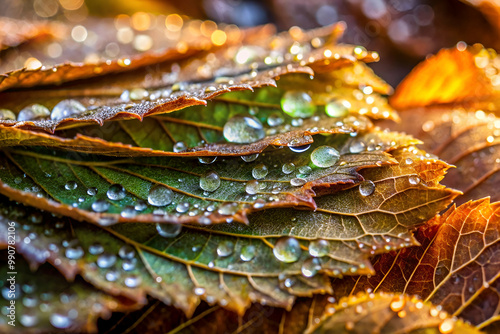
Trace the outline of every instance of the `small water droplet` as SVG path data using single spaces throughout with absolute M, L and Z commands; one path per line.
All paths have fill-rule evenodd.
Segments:
M 76 260 L 82 258 L 84 254 L 84 250 L 79 246 L 71 246 L 65 249 L 65 256 L 69 259 Z
M 326 240 L 321 239 L 317 239 L 310 242 L 309 247 L 309 252 L 311 256 L 316 257 L 320 257 L 328 255 L 330 250 L 330 245 L 328 241 Z
M 281 237 L 276 243 L 273 249 L 273 253 L 278 260 L 282 262 L 289 263 L 296 262 L 300 258 L 302 251 L 299 242 L 295 238 L 289 237 Z
M 114 184 L 110 186 L 106 194 L 107 194 L 107 197 L 111 200 L 120 200 L 126 197 L 126 191 L 124 187 L 122 185 L 118 184 Z
M 350 153 L 356 154 L 365 151 L 366 147 L 365 143 L 361 141 L 354 141 L 350 144 L 349 149 Z
M 42 105 L 38 104 L 33 104 L 22 109 L 19 113 L 17 117 L 18 122 L 19 121 L 31 121 L 45 118 L 51 115 L 49 109 Z
M 217 212 L 222 215 L 232 215 L 236 213 L 238 209 L 236 203 L 227 203 L 222 205 L 218 208 Z
M 194 291 L 195 295 L 200 296 L 204 294 L 205 294 L 205 289 L 201 287 L 198 287 L 194 289 Z
M 406 158 L 405 161 L 406 164 L 409 165 L 413 164 L 415 162 L 410 158 Z
M 122 261 L 122 269 L 125 271 L 130 271 L 135 269 L 136 267 L 137 262 L 137 258 L 127 258 Z
M 65 329 L 70 327 L 73 323 L 72 319 L 67 315 L 59 313 L 54 313 L 50 315 L 50 323 L 56 328 L 61 329 Z
M 123 259 L 129 259 L 134 258 L 135 254 L 135 252 L 134 248 L 130 245 L 127 244 L 127 245 L 122 246 L 119 250 L 118 255 Z
M 421 180 L 420 179 L 419 177 L 415 175 L 411 175 L 408 180 L 410 184 L 415 185 L 419 184 Z
M 266 165 L 262 164 L 259 164 L 252 169 L 252 175 L 256 180 L 262 179 L 266 177 L 268 173 L 268 169 Z
M 30 309 L 25 309 L 20 316 L 20 322 L 23 326 L 28 328 L 37 325 L 39 320 L 37 315 L 34 310 Z
M 171 238 L 175 237 L 179 235 L 182 229 L 182 225 L 180 224 L 163 224 L 157 223 L 156 226 L 157 231 L 159 235 L 165 238 Z
M 145 98 L 149 95 L 148 91 L 142 88 L 135 88 L 130 91 L 129 96 L 131 100 L 140 100 Z
M 187 202 L 181 202 L 183 203 L 178 203 L 176 207 L 176 211 L 179 213 L 184 213 L 188 211 L 190 206 L 191 205 Z
M 319 167 L 324 168 L 330 167 L 336 164 L 340 157 L 339 152 L 335 148 L 328 146 L 320 146 L 313 151 L 310 156 L 311 160 L 315 165 Z
M 140 212 L 145 210 L 147 208 L 147 204 L 144 201 L 140 200 L 139 201 L 138 200 L 134 206 L 134 208 L 135 210 Z
M 221 185 L 221 181 L 219 175 L 214 171 L 209 171 L 201 176 L 199 181 L 199 185 L 202 190 L 209 192 L 213 192 L 217 190 L 220 186 Z
M 246 193 L 250 195 L 254 195 L 260 190 L 260 186 L 258 181 L 257 180 L 253 180 L 246 183 L 245 188 Z
M 281 113 L 279 113 L 275 112 L 268 116 L 267 122 L 270 127 L 275 127 L 280 125 L 284 123 L 284 119 Z
M 250 116 L 236 115 L 227 121 L 223 129 L 223 134 L 225 138 L 228 142 L 237 143 L 252 143 L 257 141 L 265 137 L 265 132 L 262 124 L 256 117 Z
M 121 211 L 120 215 L 125 218 L 132 218 L 137 215 L 135 214 L 137 213 L 134 207 L 135 206 L 127 206 Z
M 246 262 L 250 261 L 255 257 L 256 251 L 256 250 L 255 246 L 251 245 L 246 245 L 241 248 L 240 258 L 241 260 Z
M 287 175 L 290 174 L 295 171 L 295 165 L 292 163 L 286 163 L 282 165 L 282 172 Z
M 256 154 L 246 155 L 241 156 L 241 159 L 246 162 L 250 162 L 254 161 L 258 158 L 259 154 L 257 152 Z
M 68 190 L 73 190 L 77 188 L 77 183 L 74 181 L 68 181 L 65 185 L 65 189 Z
M 344 104 L 340 101 L 336 100 L 332 100 L 325 106 L 325 110 L 326 114 L 330 117 L 343 117 L 347 116 L 349 112 L 349 108 Z
M 198 159 L 200 163 L 205 164 L 210 164 L 214 163 L 217 159 L 216 155 L 215 157 L 199 157 Z
M 131 275 L 124 278 L 124 285 L 130 288 L 135 288 L 139 286 L 141 284 L 142 280 L 140 276 L 136 275 Z
M 177 153 L 180 152 L 185 151 L 187 148 L 186 144 L 182 141 L 177 141 L 173 146 L 173 151 Z
M 290 180 L 290 184 L 295 187 L 301 186 L 307 183 L 307 181 L 305 179 L 301 178 L 294 178 Z
M 314 258 L 310 258 L 305 261 L 304 262 L 301 268 L 301 271 L 304 277 L 312 277 L 316 275 L 321 269 L 321 264 L 319 259 L 315 257 Z
M 60 102 L 54 107 L 50 116 L 52 120 L 59 120 L 71 117 L 76 117 L 82 114 L 86 111 L 86 107 L 82 105 L 79 101 L 72 99 L 64 100 Z
M 226 257 L 232 254 L 234 249 L 234 243 L 228 240 L 223 240 L 225 241 L 220 242 L 217 247 L 217 252 L 218 256 L 222 257 Z
M 162 185 L 155 185 L 150 189 L 148 197 L 148 203 L 154 206 L 163 206 L 167 205 L 171 203 L 173 198 L 173 191 L 166 187 Z
M 120 273 L 116 270 L 110 270 L 106 272 L 105 276 L 106 280 L 110 282 L 114 282 L 118 280 L 120 276 Z
M 90 196 L 95 196 L 97 193 L 97 188 L 95 187 L 91 187 L 87 189 L 87 194 Z
M 316 110 L 316 106 L 314 104 L 310 95 L 303 91 L 287 91 L 283 96 L 281 100 L 281 107 L 285 113 L 292 117 L 307 118 L 313 116 Z
M 375 189 L 375 185 L 372 181 L 368 180 L 364 180 L 366 181 L 361 182 L 359 186 L 359 191 L 362 196 L 366 196 L 365 197 L 370 195 L 373 194 L 373 193 Z
M 96 242 L 89 246 L 88 250 L 90 254 L 94 255 L 98 255 L 103 253 L 104 252 L 104 248 L 100 243 Z
M 98 267 L 103 268 L 109 268 L 113 266 L 115 264 L 116 260 L 116 256 L 112 254 L 105 254 L 107 253 L 103 254 L 98 257 L 96 262 L 97 262 Z
M 92 204 L 92 210 L 99 213 L 107 211 L 109 208 L 109 203 L 104 200 L 98 200 L 93 203 Z
M 302 153 L 308 150 L 311 146 L 311 144 L 306 144 L 308 145 L 294 146 L 288 146 L 290 150 L 296 153 Z

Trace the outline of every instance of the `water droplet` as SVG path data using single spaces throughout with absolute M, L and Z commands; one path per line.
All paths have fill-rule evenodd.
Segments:
M 221 242 L 220 242 L 217 247 L 217 252 L 218 256 L 222 257 L 226 257 L 232 254 L 234 249 L 234 243 L 228 240 L 226 240 Z
M 309 252 L 311 256 L 316 257 L 320 257 L 328 255 L 330 250 L 330 245 L 328 241 L 326 240 L 321 239 L 317 239 L 310 242 L 309 247 Z
M 227 203 L 222 205 L 218 208 L 217 212 L 222 215 L 232 215 L 236 213 L 238 209 L 236 203 Z
M 275 112 L 268 116 L 267 122 L 270 127 L 275 127 L 280 125 L 284 123 L 284 119 L 281 113 L 279 113 Z
M 11 110 L 5 109 L 0 109 L 0 120 L 16 120 L 16 116 Z
M 419 184 L 421 180 L 420 179 L 419 177 L 415 175 L 411 175 L 408 180 L 410 184 L 415 185 Z
M 120 99 L 124 102 L 129 102 L 130 100 L 130 92 L 128 90 L 124 90 L 120 96 Z
M 65 189 L 68 190 L 73 190 L 77 188 L 77 183 L 74 181 L 68 181 L 65 185 Z
M 44 118 L 50 116 L 50 112 L 49 109 L 42 105 L 38 104 L 33 104 L 22 109 L 19 113 L 17 117 L 18 122 L 19 121 L 31 121 Z
M 311 146 L 311 144 L 306 144 L 308 145 L 296 146 L 289 146 L 289 149 L 294 152 L 297 153 L 301 153 L 307 151 Z
M 252 143 L 257 141 L 265 137 L 265 132 L 262 124 L 255 116 L 250 116 L 236 115 L 227 121 L 223 129 L 223 134 L 225 138 L 228 142 L 237 143 Z
M 328 146 L 320 146 L 314 150 L 311 154 L 311 160 L 317 167 L 325 168 L 333 166 L 339 160 L 340 156 L 339 152 L 335 148 Z
M 246 183 L 245 188 L 246 193 L 250 195 L 254 195 L 260 190 L 259 186 L 260 188 L 259 182 L 255 180 L 253 180 Z
M 311 174 L 312 172 L 312 168 L 308 166 L 302 166 L 298 168 L 299 173 L 304 175 L 306 176 Z
M 65 256 L 69 259 L 76 260 L 82 258 L 84 254 L 84 250 L 79 246 L 71 246 L 65 249 Z
M 252 169 L 252 175 L 256 180 L 262 179 L 266 177 L 268 173 L 268 167 L 263 164 L 259 164 Z
M 118 280 L 120 276 L 120 273 L 116 270 L 109 270 L 111 271 L 107 271 L 105 275 L 106 280 L 110 282 L 113 282 Z
M 242 247 L 240 257 L 241 260 L 246 262 L 250 261 L 254 258 L 256 253 L 256 249 L 255 246 L 251 245 L 246 245 Z
M 198 287 L 194 289 L 194 293 L 199 296 L 203 295 L 204 293 L 205 295 L 205 289 L 201 287 Z
M 160 236 L 167 238 L 171 238 L 175 237 L 179 235 L 182 229 L 182 225 L 180 224 L 161 224 L 157 223 L 156 226 L 157 231 Z
M 68 315 L 66 315 L 59 313 L 54 313 L 50 315 L 50 323 L 56 328 L 60 329 L 64 329 L 69 328 L 72 324 L 73 322 Z
M 362 196 L 367 196 L 372 195 L 375 189 L 375 185 L 372 181 L 368 180 L 364 180 L 366 181 L 361 182 L 359 186 L 359 191 Z
M 103 253 L 104 252 L 104 248 L 101 244 L 96 242 L 89 246 L 88 250 L 90 254 L 94 255 L 98 255 Z
M 103 254 L 98 257 L 96 262 L 97 262 L 98 267 L 103 268 L 109 268 L 113 266 L 115 264 L 116 260 L 116 256 L 111 254 Z
M 29 309 L 25 309 L 20 316 L 20 323 L 25 327 L 32 327 L 38 324 L 38 318 L 34 310 Z
M 199 185 L 202 190 L 209 192 L 213 192 L 219 188 L 221 184 L 221 181 L 219 175 L 214 171 L 209 171 L 201 176 L 199 181 Z
M 287 175 L 290 174 L 295 171 L 295 165 L 292 163 L 286 163 L 282 165 L 282 172 Z
M 349 149 L 350 153 L 356 154 L 361 152 L 365 151 L 366 147 L 365 143 L 360 141 L 354 141 L 350 144 Z
M 205 164 L 211 164 L 215 162 L 217 158 L 216 156 L 214 157 L 199 157 L 198 159 L 200 163 Z
M 316 110 L 316 106 L 314 104 L 310 95 L 305 92 L 301 91 L 287 91 L 283 96 L 281 100 L 281 107 L 285 113 L 292 117 L 307 118 L 313 116 Z
M 92 205 L 92 210 L 99 213 L 107 211 L 109 207 L 109 203 L 104 200 L 96 200 Z
M 259 154 L 258 153 L 254 154 L 241 156 L 241 159 L 246 162 L 250 162 L 254 161 L 258 158 Z
M 177 153 L 177 152 L 181 152 L 186 150 L 187 148 L 186 144 L 182 141 L 177 141 L 173 146 L 173 151 Z
M 130 275 L 132 276 L 125 277 L 124 282 L 125 286 L 129 287 L 130 288 L 135 288 L 139 286 L 141 284 L 142 280 L 140 276 L 134 275 Z
M 91 187 L 87 189 L 87 194 L 90 196 L 95 196 L 97 193 L 97 188 L 95 187 Z
M 190 206 L 190 204 L 186 202 L 181 202 L 183 203 L 178 203 L 176 207 L 176 211 L 179 213 L 184 213 L 188 211 Z
M 162 185 L 155 185 L 150 189 L 148 197 L 148 203 L 154 206 L 163 206 L 167 205 L 171 203 L 173 198 L 173 191 L 168 188 Z
M 321 268 L 321 264 L 319 259 L 317 258 L 310 258 L 305 261 L 304 262 L 301 268 L 301 271 L 304 277 L 312 277 L 316 275 Z
M 128 271 L 134 270 L 136 266 L 137 262 L 137 258 L 133 258 L 129 259 L 124 259 L 122 263 L 122 266 L 123 270 Z
M 118 255 L 123 259 L 130 259 L 134 258 L 135 254 L 135 252 L 134 248 L 130 245 L 127 244 L 127 245 L 122 246 L 119 250 Z
M 286 278 L 284 282 L 285 287 L 289 288 L 293 287 L 294 284 L 295 286 L 296 281 L 291 278 Z
M 106 194 L 107 194 L 107 197 L 111 200 L 120 200 L 126 197 L 126 192 L 125 188 L 122 185 L 118 184 L 114 184 L 110 186 Z
M 60 102 L 54 107 L 50 116 L 52 120 L 59 120 L 64 119 L 70 117 L 76 117 L 80 115 L 86 111 L 86 107 L 82 105 L 79 101 L 72 99 L 64 100 Z
M 308 182 L 305 179 L 301 178 L 294 178 L 290 180 L 290 184 L 295 187 L 301 186 L 305 184 L 306 183 Z
M 136 217 L 136 211 L 134 207 L 135 206 L 127 206 L 121 211 L 120 215 L 125 218 L 133 218 L 135 215 Z
M 413 164 L 415 162 L 410 158 L 406 158 L 405 161 L 406 164 L 409 165 Z
M 140 100 L 145 98 L 149 95 L 148 91 L 142 88 L 135 88 L 130 91 L 129 96 L 131 100 Z
M 325 110 L 326 114 L 330 117 L 344 117 L 348 115 L 349 111 L 349 109 L 340 101 L 336 100 L 332 100 L 325 106 Z
M 440 333 L 445 334 L 452 333 L 454 329 L 454 323 L 453 319 L 449 318 L 447 318 L 440 324 L 439 329 Z
M 404 297 L 397 296 L 395 297 L 394 297 L 390 304 L 390 307 L 393 312 L 397 312 L 402 311 L 406 304 Z
M 145 210 L 147 208 L 147 204 L 144 201 L 140 200 L 139 201 L 138 200 L 134 206 L 134 208 L 135 210 L 140 212 Z
M 279 261 L 287 263 L 291 263 L 296 261 L 299 259 L 302 252 L 299 242 L 295 238 L 289 237 L 281 237 L 276 243 L 273 249 L 273 252 L 275 256 Z

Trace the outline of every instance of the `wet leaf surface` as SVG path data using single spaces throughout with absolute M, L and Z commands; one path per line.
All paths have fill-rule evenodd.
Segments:
M 24 150 L 3 151 L 0 171 L 1 192 L 11 198 L 33 206 L 73 217 L 106 225 L 125 221 L 182 223 L 193 222 L 204 224 L 236 220 L 246 222 L 246 213 L 268 207 L 299 206 L 314 208 L 315 188 L 331 192 L 348 187 L 363 181 L 357 170 L 394 163 L 390 155 L 384 152 L 418 143 L 413 138 L 395 133 L 373 131 L 353 137 L 349 135 L 336 135 L 320 138 L 309 148 L 301 146 L 302 154 L 287 148 L 270 151 L 259 156 L 231 157 L 207 161 L 195 159 L 160 157 L 145 158 L 140 160 L 112 158 L 32 148 Z

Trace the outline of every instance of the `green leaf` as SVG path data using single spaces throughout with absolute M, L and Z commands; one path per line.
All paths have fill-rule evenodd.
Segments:
M 185 223 L 196 222 L 203 224 L 235 220 L 246 222 L 246 213 L 268 207 L 291 206 L 315 207 L 313 197 L 316 189 L 325 189 L 331 192 L 362 182 L 358 170 L 394 163 L 386 151 L 410 145 L 417 142 L 413 138 L 395 133 L 375 131 L 352 137 L 348 135 L 336 135 L 318 138 L 312 147 L 302 153 L 296 153 L 288 149 L 265 152 L 253 162 L 246 162 L 238 157 L 227 157 L 208 164 L 185 158 L 154 157 L 138 160 L 113 158 L 39 149 L 3 151 L 0 166 L 1 192 L 11 198 L 37 207 L 70 216 L 79 220 L 83 219 L 106 225 L 120 221 L 159 222 Z M 311 160 L 311 152 L 325 144 L 340 151 L 339 159 L 332 167 L 322 168 L 315 166 Z M 110 193 L 120 185 L 124 188 L 117 197 Z M 210 182 L 216 174 L 219 179 Z M 289 170 L 283 172 L 284 164 Z M 156 191 L 164 192 L 161 197 Z M 209 184 L 203 184 L 206 179 Z

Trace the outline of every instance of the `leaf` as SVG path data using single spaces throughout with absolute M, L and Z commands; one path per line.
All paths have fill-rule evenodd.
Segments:
M 417 231 L 416 237 L 423 247 L 406 249 L 381 256 L 374 263 L 376 274 L 370 278 L 346 279 L 334 282 L 336 294 L 343 296 L 370 289 L 374 292 L 383 291 L 399 292 L 411 295 L 415 294 L 430 302 L 441 307 L 444 311 L 468 321 L 489 333 L 496 333 L 500 325 L 499 306 L 499 274 L 500 267 L 498 262 L 500 247 L 500 202 L 490 203 L 489 198 L 466 203 L 457 208 L 453 207 L 440 217 L 436 217 Z
M 337 276 L 373 273 L 367 258 L 375 254 L 416 244 L 410 231 L 448 205 L 456 193 L 439 186 L 433 186 L 437 174 L 442 175 L 448 166 L 444 163 L 419 157 L 407 151 L 397 154 L 404 163 L 380 168 L 376 174 L 372 168 L 361 172 L 375 184 L 374 194 L 362 196 L 356 187 L 319 198 L 317 212 L 290 209 L 267 210 L 249 217 L 249 225 L 227 224 L 209 228 L 185 225 L 181 229 L 171 225 L 164 227 L 153 224 L 121 224 L 110 227 L 101 227 L 61 218 L 54 221 L 50 214 L 34 211 L 29 215 L 22 216 L 13 204 L 4 205 L 4 217 L 0 224 L 0 229 L 7 229 L 6 221 L 17 221 L 21 226 L 17 230 L 21 239 L 34 234 L 35 239 L 28 243 L 19 243 L 17 251 L 27 257 L 34 266 L 49 261 L 71 280 L 78 272 L 88 281 L 111 294 L 120 294 L 144 304 L 145 293 L 183 310 L 190 316 L 202 298 L 210 304 L 216 303 L 241 314 L 253 302 L 285 308 L 290 308 L 296 296 L 310 296 L 314 293 L 333 292 L 325 275 Z M 297 255 L 283 255 L 283 246 L 294 249 Z M 103 248 L 100 253 L 90 251 L 96 242 Z M 418 174 L 423 181 L 418 184 L 410 180 Z M 410 156 L 415 160 L 412 165 L 405 162 Z M 308 253 L 319 256 L 315 261 Z
M 391 88 L 377 77 L 367 66 L 360 62 L 325 74 L 318 74 L 312 82 L 308 75 L 283 75 L 278 87 L 261 87 L 254 92 L 234 92 L 215 97 L 205 106 L 194 106 L 164 115 L 151 116 L 140 121 L 136 120 L 112 122 L 107 122 L 102 126 L 97 125 L 58 131 L 53 135 L 37 131 L 21 130 L 16 127 L 1 127 L 1 145 L 7 146 L 22 145 L 38 145 L 68 148 L 73 150 L 119 156 L 148 155 L 239 155 L 259 153 L 269 145 L 282 146 L 300 146 L 312 143 L 312 135 L 320 133 L 338 133 L 361 132 L 370 127 L 371 123 L 362 116 L 341 118 L 328 116 L 325 112 L 325 106 L 333 100 L 341 110 L 337 117 L 347 113 L 362 114 L 373 118 L 398 117 L 379 93 L 386 94 Z M 226 141 L 222 130 L 227 121 L 236 115 L 247 115 L 251 113 L 264 124 L 267 137 L 250 144 L 220 144 Z M 289 116 L 282 111 L 281 104 L 287 92 L 298 85 L 309 87 L 313 101 L 317 105 L 315 117 L 302 119 Z M 188 148 L 188 152 L 172 152 L 177 142 L 181 142 Z M 364 89 L 368 94 L 362 93 L 360 89 Z
M 20 46 L 25 43 L 29 43 L 44 40 L 46 39 L 59 38 L 62 31 L 64 31 L 64 25 L 59 23 L 50 23 L 42 21 L 40 22 L 30 22 L 22 21 L 6 17 L 0 17 L 0 51 L 3 52 L 7 49 Z
M 302 153 L 296 153 L 288 149 L 276 150 L 263 154 L 254 161 L 246 162 L 237 156 L 220 159 L 211 164 L 201 163 L 193 159 L 164 157 L 143 158 L 139 161 L 131 159 L 120 159 L 38 149 L 3 151 L 0 171 L 1 193 L 24 203 L 72 217 L 106 225 L 121 221 L 188 223 L 195 222 L 206 224 L 235 220 L 245 222 L 247 212 L 278 206 L 298 206 L 315 208 L 313 197 L 315 188 L 330 188 L 330 192 L 357 184 L 364 179 L 357 173 L 360 169 L 395 163 L 385 152 L 417 143 L 413 138 L 395 133 L 369 132 L 355 138 L 348 135 L 337 135 L 319 138 L 310 149 Z M 334 147 L 341 155 L 335 164 L 326 168 L 317 167 L 311 162 L 310 153 L 323 144 Z M 107 194 L 115 189 L 119 190 L 119 197 Z M 283 172 L 283 164 L 294 164 L 285 166 L 289 171 Z
M 249 90 L 253 88 L 275 84 L 274 78 L 294 72 L 313 74 L 312 70 L 319 72 L 325 72 L 351 64 L 358 59 L 366 61 L 375 60 L 375 55 L 365 52 L 358 55 L 352 45 L 328 45 L 315 49 L 311 47 L 309 40 L 300 44 L 287 34 L 265 39 L 267 49 L 260 51 L 260 47 L 249 44 L 239 48 L 223 48 L 213 53 L 203 54 L 202 57 L 188 59 L 179 64 L 170 62 L 160 63 L 153 72 L 147 67 L 124 73 L 105 76 L 98 80 L 83 80 L 57 90 L 50 89 L 22 90 L 2 93 L 2 108 L 13 109 L 16 114 L 24 107 L 34 103 L 53 108 L 64 98 L 76 99 L 80 103 L 79 108 L 73 108 L 65 114 L 54 113 L 51 120 L 32 120 L 21 122 L 3 120 L 1 124 L 29 129 L 37 129 L 53 133 L 56 129 L 85 124 L 102 124 L 105 120 L 129 118 L 141 119 L 146 116 L 172 111 L 193 105 L 205 105 L 207 100 L 231 90 Z M 290 45 L 295 45 L 301 50 L 300 57 L 290 53 Z M 301 34 L 300 36 L 320 38 L 314 32 Z M 247 55 L 244 63 L 238 56 L 240 51 Z M 386 118 L 395 116 L 381 112 L 380 116 Z M 276 46 L 273 50 L 268 47 L 270 42 Z M 264 59 L 270 59 L 266 65 Z M 325 31 L 320 29 L 317 33 Z
M 96 321 L 100 318 L 109 318 L 112 312 L 123 312 L 137 307 L 130 300 L 110 296 L 96 289 L 78 277 L 74 282 L 68 282 L 51 265 L 43 265 L 35 272 L 31 272 L 25 260 L 20 257 L 15 258 L 15 270 L 19 273 L 13 275 L 15 278 L 13 298 L 8 295 L 11 281 L 6 280 L 12 276 L 5 260 L 1 263 L 0 268 L 4 274 L 4 279 L 1 283 L 3 292 L 5 290 L 4 298 L 0 299 L 0 305 L 4 311 L 11 306 L 11 300 L 14 301 L 14 319 L 8 317 L 5 313 L 0 322 L 0 330 L 5 333 L 70 333 L 93 332 L 97 330 Z M 0 252 L 3 259 L 7 259 L 7 251 Z M 12 320 L 15 325 L 7 324 Z

